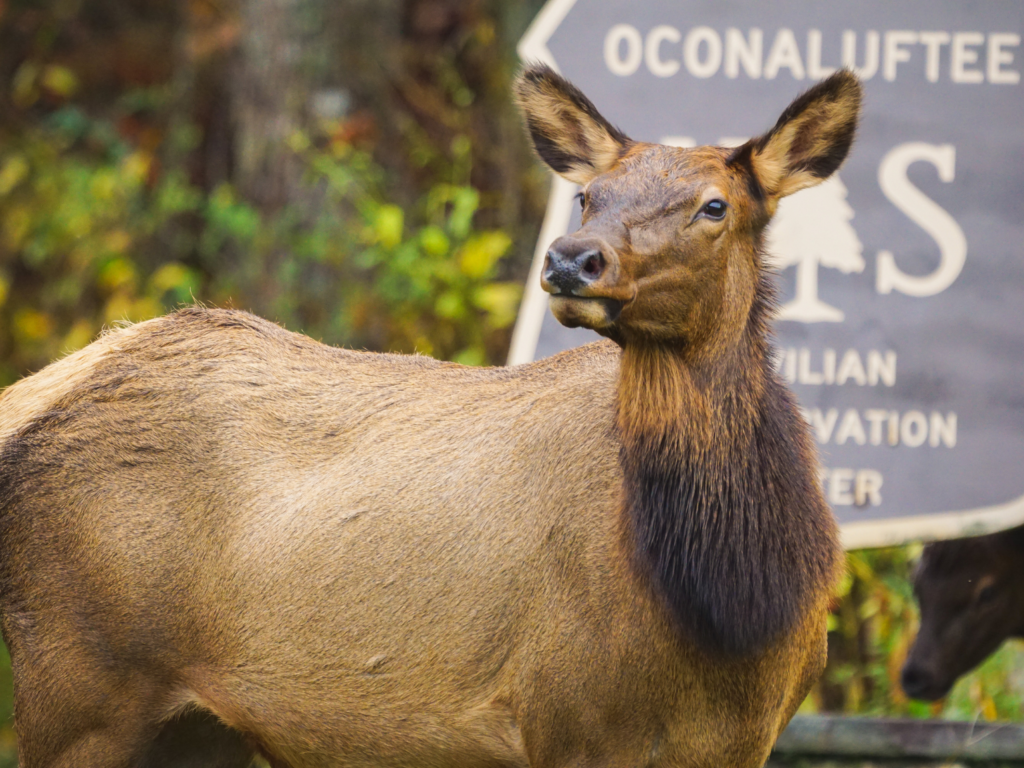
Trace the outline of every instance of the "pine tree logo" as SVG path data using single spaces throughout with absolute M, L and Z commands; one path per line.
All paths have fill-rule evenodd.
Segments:
M 802 322 L 843 322 L 844 312 L 818 299 L 818 266 L 837 269 L 846 274 L 862 272 L 865 267 L 861 243 L 850 222 L 855 213 L 846 200 L 847 190 L 836 174 L 818 186 L 802 191 L 781 201 L 767 236 L 767 247 L 770 262 L 779 270 L 797 265 L 796 298 L 779 308 L 778 319 Z

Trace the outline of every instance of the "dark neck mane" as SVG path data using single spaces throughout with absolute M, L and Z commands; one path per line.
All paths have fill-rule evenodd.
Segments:
M 790 394 L 772 370 L 766 323 L 770 287 L 762 285 L 739 344 L 712 359 L 689 350 L 658 345 L 628 345 L 623 349 L 617 403 L 627 508 L 639 564 L 667 605 L 680 630 L 707 651 L 738 655 L 754 654 L 798 623 L 808 602 L 835 584 L 839 554 L 835 523 L 819 487 L 815 454 L 807 431 Z

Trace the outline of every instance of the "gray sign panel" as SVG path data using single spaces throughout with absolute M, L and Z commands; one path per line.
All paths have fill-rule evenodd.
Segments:
M 796 94 L 841 65 L 853 66 L 866 84 L 865 112 L 851 157 L 835 179 L 782 201 L 767 242 L 779 274 L 781 309 L 777 329 L 780 372 L 795 390 L 820 446 L 824 490 L 838 515 L 847 547 L 884 545 L 918 537 L 940 538 L 1024 524 L 1024 98 L 1022 94 L 1024 4 L 1018 0 L 979 0 L 971 3 L 930 0 L 845 0 L 828 4 L 815 0 L 648 0 L 626 4 L 603 0 L 550 0 L 519 46 L 523 59 L 547 61 L 579 86 L 608 118 L 635 139 L 676 144 L 735 144 L 767 129 Z M 550 314 L 538 280 L 543 251 L 554 238 L 579 226 L 572 184 L 556 179 L 510 356 L 510 364 L 534 359 L 598 338 L 592 331 L 562 329 Z

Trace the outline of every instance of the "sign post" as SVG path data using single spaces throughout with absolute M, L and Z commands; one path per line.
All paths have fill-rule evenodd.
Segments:
M 776 327 L 779 372 L 796 393 L 820 448 L 824 491 L 838 516 L 847 548 L 897 544 L 913 538 L 949 538 L 1024 524 L 1024 130 L 1023 53 L 1024 5 L 1017 0 L 988 0 L 967 4 L 953 0 L 849 0 L 828 4 L 812 1 L 643 0 L 629 5 L 603 0 L 549 0 L 518 48 L 524 61 L 545 61 L 579 86 L 607 117 L 635 139 L 686 147 L 701 144 L 735 145 L 767 129 L 797 93 L 841 66 L 854 68 L 865 84 L 865 106 L 857 141 L 846 164 L 831 181 L 783 200 L 767 236 L 767 253 L 779 272 L 780 310 Z M 510 354 L 510 365 L 536 359 L 598 338 L 592 331 L 562 328 L 549 313 L 538 275 L 549 242 L 580 225 L 573 184 L 555 180 Z

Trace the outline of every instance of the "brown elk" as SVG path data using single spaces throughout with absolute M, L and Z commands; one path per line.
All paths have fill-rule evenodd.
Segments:
M 980 664 L 1010 637 L 1024 637 L 1024 526 L 995 534 L 934 543 L 926 546 L 914 575 L 914 591 L 920 607 L 921 619 L 920 629 L 902 670 L 901 682 L 905 692 L 915 699 L 936 700 L 945 696 L 958 678 Z
M 577 89 L 545 67 L 522 74 L 515 89 L 537 152 L 554 170 L 583 186 L 583 228 L 553 244 L 543 279 L 561 322 L 594 328 L 610 339 L 523 367 L 475 369 L 414 357 L 360 353 L 327 347 L 244 313 L 193 308 L 114 332 L 8 389 L 0 401 L 0 602 L 15 675 L 17 725 L 25 768 L 172 764 L 242 766 L 258 751 L 276 766 L 637 766 L 754 768 L 763 764 L 775 740 L 824 666 L 826 607 L 841 561 L 833 518 L 818 488 L 813 444 L 788 392 L 775 375 L 768 335 L 773 293 L 762 263 L 762 233 L 781 197 L 824 180 L 839 166 L 852 142 L 861 86 L 844 70 L 798 97 L 769 132 L 738 149 L 679 149 L 631 141 L 609 124 Z

